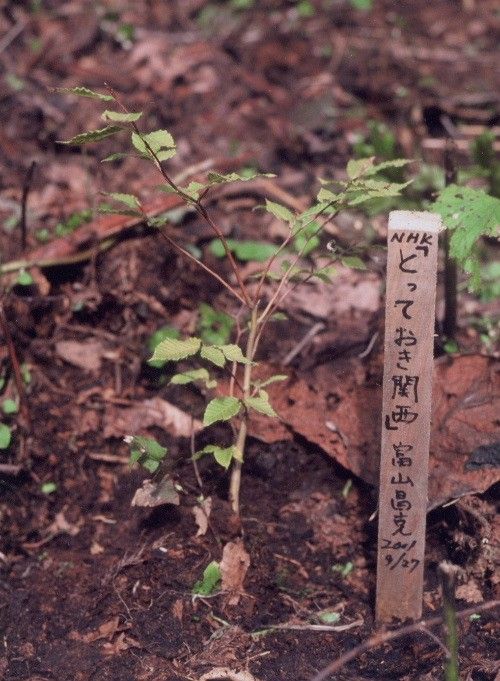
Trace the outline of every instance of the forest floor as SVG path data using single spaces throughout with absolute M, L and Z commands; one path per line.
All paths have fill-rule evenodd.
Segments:
M 234 312 L 224 289 L 150 230 L 115 217 L 96 217 L 101 191 L 136 193 L 151 212 L 158 212 L 155 170 L 135 157 L 103 165 L 99 159 L 119 149 L 111 142 L 82 150 L 56 143 L 103 124 L 97 104 L 52 89 L 82 85 L 101 90 L 107 82 L 134 111 L 143 110 L 146 129 L 166 128 L 176 137 L 178 153 L 169 163 L 173 176 L 189 170 L 199 178 L 208 167 L 225 173 L 251 167 L 278 177 L 238 184 L 214 194 L 209 208 L 229 237 L 275 240 L 281 237 L 280 222 L 253 209 L 269 197 L 296 209 L 312 200 L 320 177 L 340 177 L 359 137 L 369 135 L 370 120 L 388 125 L 401 156 L 443 166 L 443 114 L 463 134 L 453 151 L 458 168 L 469 166 L 468 140 L 487 128 L 498 132 L 498 9 L 494 0 L 374 1 L 371 11 L 360 11 L 344 0 L 230 2 L 138 0 L 15 2 L 0 3 L 0 225 L 0 264 L 14 264 L 2 279 L 1 310 L 25 379 L 26 400 L 19 414 L 2 415 L 12 432 L 12 443 L 0 452 L 0 631 L 0 677 L 6 681 L 208 681 L 310 681 L 322 668 L 373 635 L 376 549 L 376 488 L 380 433 L 384 259 L 387 212 L 373 216 L 351 211 L 336 218 L 319 249 L 333 238 L 362 254 L 367 270 L 340 268 L 333 283 L 298 286 L 284 310 L 290 319 L 273 324 L 258 357 L 266 371 L 277 367 L 289 380 L 270 391 L 281 421 L 254 420 L 243 476 L 241 521 L 250 565 L 239 602 L 231 604 L 224 593 L 193 598 L 192 587 L 234 534 L 225 471 L 207 456 L 199 461 L 200 487 L 191 459 L 188 415 L 174 422 L 172 406 L 201 417 L 202 395 L 167 384 L 172 370 L 148 367 L 148 339 L 166 324 L 189 336 L 198 328 L 200 302 Z M 459 565 L 457 609 L 476 607 L 495 598 L 500 534 L 495 509 L 499 438 L 498 300 L 483 301 L 460 289 L 458 352 L 447 353 L 438 327 L 423 617 L 435 617 L 442 609 L 436 566 L 444 559 Z M 419 632 L 362 654 L 334 675 L 336 679 L 430 680 L 443 678 L 445 654 L 432 638 Z M 169 448 L 167 471 L 182 488 L 179 502 L 150 509 L 130 505 L 147 472 L 129 465 L 128 434 L 150 435 Z M 498 680 L 498 631 L 492 611 L 459 620 L 461 680 Z M 190 212 L 173 210 L 170 230 L 180 242 L 203 253 L 213 267 L 224 273 L 226 265 L 210 253 L 211 232 Z M 2 401 L 18 398 L 9 347 L 0 347 Z M 22 258 L 36 263 L 29 286 L 14 263 Z M 212 500 L 208 527 L 199 522 L 199 495 Z M 26 242 L 19 227 L 25 189 Z M 488 254 L 498 258 L 498 246 L 490 242 Z M 438 293 L 438 318 L 443 314 L 441 286 Z M 112 246 L 101 251 L 98 245 L 111 236 Z M 441 625 L 432 630 L 444 641 Z

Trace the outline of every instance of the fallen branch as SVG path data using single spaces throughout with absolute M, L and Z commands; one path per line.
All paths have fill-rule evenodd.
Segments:
M 438 616 L 407 625 L 395 630 L 386 631 L 384 630 L 379 632 L 332 662 L 315 675 L 310 681 L 324 681 L 332 674 L 337 672 L 349 662 L 361 654 L 401 637 L 417 633 L 427 633 L 427 628 L 443 623 L 443 616 Z M 495 609 L 500 606 L 500 600 L 492 600 L 477 606 L 462 610 L 456 613 L 456 618 L 463 618 L 489 610 Z

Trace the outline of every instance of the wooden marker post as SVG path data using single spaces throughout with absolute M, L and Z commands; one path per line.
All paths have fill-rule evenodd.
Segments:
M 436 284 L 437 272 L 438 235 L 442 228 L 440 215 L 426 212 L 392 211 L 389 218 L 384 360 L 382 429 L 380 474 L 376 614 L 377 621 L 386 622 L 392 619 L 420 619 L 422 611 L 423 581 L 426 517 L 428 497 L 428 465 L 430 434 Z

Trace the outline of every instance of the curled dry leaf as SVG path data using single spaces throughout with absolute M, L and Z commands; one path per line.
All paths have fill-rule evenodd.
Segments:
M 111 404 L 107 404 L 104 419 L 104 438 L 121 437 L 125 434 L 142 432 L 147 428 L 154 425 L 162 428 L 176 436 L 189 437 L 192 431 L 197 432 L 203 427 L 199 420 L 193 420 L 190 415 L 168 402 L 159 398 L 154 398 L 142 401 L 130 407 L 125 408 L 117 407 Z
M 204 536 L 208 529 L 208 523 L 210 515 L 212 508 L 212 497 L 207 497 L 197 505 L 198 506 L 193 507 L 193 514 L 198 528 L 196 536 Z
M 144 480 L 141 487 L 137 489 L 131 502 L 131 506 L 148 507 L 152 508 L 168 504 L 175 505 L 179 505 L 180 501 L 179 495 L 175 488 L 174 484 L 171 478 L 167 475 L 162 478 L 159 482 L 154 482 L 150 479 Z
M 222 578 L 222 590 L 229 593 L 228 605 L 236 605 L 239 601 L 240 597 L 243 592 L 243 583 L 250 564 L 250 555 L 246 552 L 242 540 L 234 542 L 230 542 L 226 544 L 223 550 L 223 555 L 219 566 Z

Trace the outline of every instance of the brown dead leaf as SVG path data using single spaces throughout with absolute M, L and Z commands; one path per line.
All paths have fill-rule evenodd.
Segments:
M 210 516 L 212 508 L 212 497 L 207 497 L 200 502 L 197 506 L 193 507 L 193 514 L 198 528 L 196 536 L 204 536 L 208 529 L 208 523 Z
M 376 312 L 380 306 L 380 279 L 376 274 L 357 271 L 340 267 L 336 267 L 338 273 L 335 277 L 335 284 L 334 288 L 328 282 L 315 281 L 300 285 L 287 297 L 287 308 L 302 311 L 319 319 L 329 319 L 334 315 L 349 312 L 352 308 L 366 312 Z
M 219 566 L 222 580 L 221 585 L 223 590 L 229 593 L 228 605 L 237 605 L 243 592 L 243 583 L 250 564 L 250 556 L 246 551 L 241 540 L 236 541 L 227 543 L 224 547 L 222 558 Z
M 140 647 L 140 644 L 134 639 L 128 636 L 122 631 L 113 642 L 107 642 L 102 645 L 102 650 L 104 654 L 109 656 L 117 654 L 127 650 L 132 647 Z
M 288 428 L 321 448 L 345 468 L 372 485 L 378 484 L 381 428 L 381 382 L 373 379 L 373 370 L 357 357 L 318 367 L 307 380 L 291 377 L 288 382 L 269 386 L 270 401 Z M 498 470 L 489 465 L 483 467 L 473 466 L 471 456 L 479 447 L 493 444 L 498 438 L 498 415 L 500 411 L 500 376 L 494 359 L 477 355 L 452 358 L 436 363 L 434 378 L 429 485 L 429 510 L 455 498 L 486 490 L 500 479 Z M 251 417 L 250 434 L 267 442 L 275 442 L 275 432 L 268 430 L 263 419 Z
M 455 595 L 457 599 L 463 600 L 468 603 L 474 604 L 483 602 L 484 600 L 482 593 L 476 581 L 471 579 L 465 584 L 459 585 L 456 589 Z
M 181 599 L 176 599 L 173 604 L 171 609 L 172 613 L 173 616 L 180 622 L 182 622 L 183 616 L 183 603 Z
M 191 416 L 174 405 L 160 398 L 155 397 L 138 403 L 130 407 L 123 408 L 107 403 L 104 418 L 104 438 L 121 437 L 129 433 L 136 434 L 151 426 L 157 426 L 162 428 L 176 436 L 189 437 L 192 431 L 197 432 L 203 427 L 199 420 L 193 420 Z
M 137 489 L 131 502 L 131 506 L 145 507 L 154 508 L 159 506 L 168 504 L 175 505 L 179 505 L 180 501 L 179 495 L 175 488 L 173 481 L 167 474 L 159 482 L 154 482 L 150 479 L 143 480 L 141 487 Z
M 118 631 L 129 628 L 127 625 L 120 625 L 120 620 L 119 616 L 115 616 L 115 617 L 100 625 L 97 630 L 92 631 L 85 634 L 75 631 L 71 631 L 69 635 L 70 639 L 88 643 L 103 639 L 111 639 Z
M 101 341 L 90 339 L 85 341 L 77 341 L 73 340 L 59 341 L 55 344 L 55 349 L 58 356 L 66 362 L 91 373 L 97 374 L 101 370 L 102 356 L 104 351 Z

